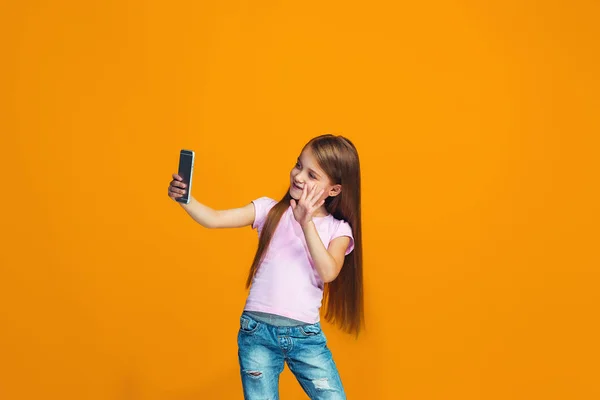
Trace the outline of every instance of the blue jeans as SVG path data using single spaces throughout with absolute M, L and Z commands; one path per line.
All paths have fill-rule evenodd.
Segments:
M 244 396 L 244 400 L 279 400 L 279 377 L 284 368 L 284 363 L 287 362 L 289 368 L 311 400 L 341 400 L 346 398 L 340 377 L 330 351 L 326 344 L 326 338 L 321 329 L 320 323 L 289 327 L 277 327 L 256 320 L 244 312 L 240 319 L 240 329 L 238 335 L 238 352 Z

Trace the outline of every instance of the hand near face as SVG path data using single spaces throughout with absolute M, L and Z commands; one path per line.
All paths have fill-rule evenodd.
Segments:
M 324 192 L 324 189 L 318 189 L 317 185 L 315 185 L 309 190 L 305 184 L 303 188 L 301 197 L 297 202 L 293 199 L 290 201 L 295 219 L 302 226 L 303 226 L 311 221 L 315 212 L 324 204 L 325 200 L 320 198 Z

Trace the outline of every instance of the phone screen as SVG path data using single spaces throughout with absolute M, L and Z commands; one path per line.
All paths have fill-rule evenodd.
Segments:
M 185 203 L 189 203 L 189 198 L 191 191 L 191 187 L 193 164 L 193 152 L 184 150 L 182 150 L 180 154 L 179 166 L 178 175 L 182 177 L 183 181 L 187 186 L 185 195 L 177 200 L 177 201 Z

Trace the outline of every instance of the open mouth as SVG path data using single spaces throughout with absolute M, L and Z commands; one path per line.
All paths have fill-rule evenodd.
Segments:
M 302 187 L 299 187 L 297 184 L 293 183 L 293 187 L 299 190 L 302 190 Z

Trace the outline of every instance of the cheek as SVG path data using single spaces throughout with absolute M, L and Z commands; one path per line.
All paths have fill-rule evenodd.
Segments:
M 317 186 L 316 187 L 315 191 L 317 192 L 317 196 L 320 190 L 325 189 L 323 193 L 320 196 L 319 194 L 319 199 L 322 199 L 326 197 L 327 195 L 327 187 L 323 185 L 319 184 L 315 184 L 309 187 L 311 188 L 308 189 L 312 189 L 313 186 Z
M 329 186 L 324 186 L 323 189 L 325 189 L 321 197 L 326 199 L 327 198 L 329 197 L 329 193 L 331 189 L 331 187 Z

